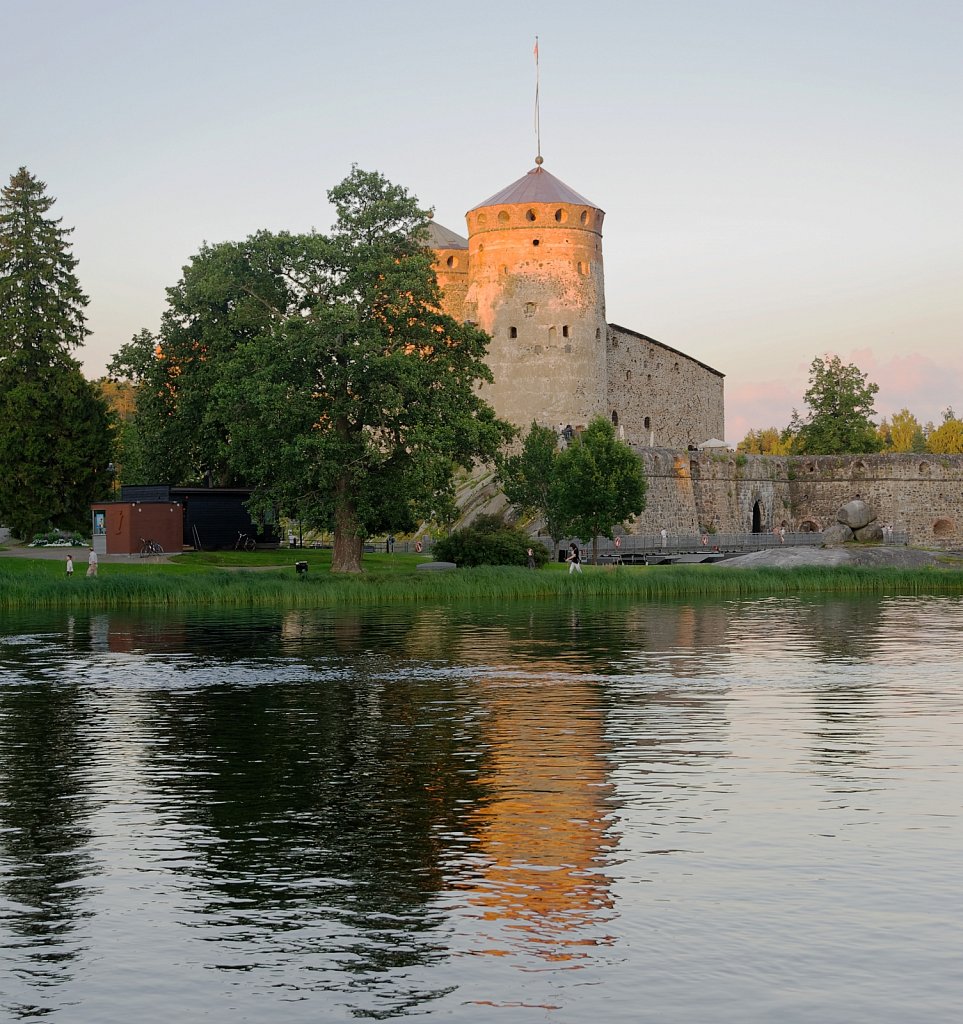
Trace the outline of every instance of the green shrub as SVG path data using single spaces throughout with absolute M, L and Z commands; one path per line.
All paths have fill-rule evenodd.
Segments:
M 536 566 L 540 568 L 548 561 L 548 554 L 542 544 L 533 542 L 524 531 L 507 525 L 497 516 L 483 516 L 469 527 L 457 531 L 435 543 L 433 550 L 434 557 L 440 560 L 453 562 L 460 566 L 469 567 L 484 565 L 503 565 L 526 566 L 528 559 L 527 551 L 530 546 L 533 550 Z

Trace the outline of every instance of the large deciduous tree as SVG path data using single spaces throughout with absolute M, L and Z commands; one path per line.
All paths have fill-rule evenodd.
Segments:
M 402 531 L 424 518 L 445 518 L 453 502 L 453 470 L 492 457 L 511 431 L 476 394 L 476 383 L 492 379 L 484 359 L 488 335 L 442 314 L 431 252 L 426 247 L 428 215 L 406 191 L 378 174 L 356 169 L 328 195 L 338 215 L 330 235 L 257 234 L 244 242 L 204 247 L 170 295 L 155 354 L 148 357 L 143 338 L 118 355 L 117 369 L 146 366 L 138 395 L 139 434 L 155 451 L 154 463 L 168 480 L 208 479 L 254 486 L 253 510 L 265 516 L 276 509 L 311 525 L 335 530 L 334 571 L 360 571 L 364 536 L 385 530 Z
M 597 537 L 602 536 L 612 539 L 614 528 L 644 511 L 647 488 L 647 483 L 641 461 L 628 445 L 618 439 L 613 426 L 607 418 L 600 416 L 592 420 L 588 426 L 557 458 L 559 514 L 567 532 L 582 538 L 592 538 L 592 560 L 597 561 Z
M 46 185 L 21 167 L 0 194 L 0 518 L 18 535 L 26 538 L 49 524 L 80 529 L 89 521 L 88 505 L 104 495 L 109 485 L 111 415 L 96 386 L 86 380 L 72 353 L 88 335 L 84 313 L 88 301 L 74 273 L 76 266 L 68 238 L 73 229 L 62 228 L 60 220 L 47 216 L 55 200 L 46 194 Z
M 876 426 L 869 417 L 875 415 L 873 402 L 879 386 L 867 380 L 867 376 L 852 364 L 843 364 L 838 356 L 816 357 L 810 366 L 809 387 L 804 397 L 809 412 L 794 440 L 794 451 L 804 454 L 841 454 L 878 452 L 882 446 Z
M 239 348 L 216 390 L 229 430 L 234 464 L 246 478 L 259 481 L 259 503 L 271 503 L 304 520 L 334 526 L 333 571 L 360 571 L 364 536 L 374 532 L 411 529 L 419 519 L 447 517 L 453 500 L 453 471 L 494 455 L 511 430 L 477 394 L 476 383 L 492 379 L 484 359 L 488 337 L 478 329 L 441 313 L 432 255 L 425 245 L 428 215 L 407 192 L 379 174 L 356 169 L 328 194 L 338 216 L 331 235 L 287 236 L 262 240 L 262 259 L 287 283 L 289 307 L 272 318 L 270 327 Z

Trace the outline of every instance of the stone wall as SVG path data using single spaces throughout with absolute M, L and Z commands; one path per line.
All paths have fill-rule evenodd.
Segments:
M 610 323 L 607 334 L 607 392 L 610 416 L 628 443 L 639 446 L 685 448 L 713 438 L 724 439 L 724 375 L 700 362 L 647 336 Z
M 789 460 L 790 491 L 793 510 L 801 522 L 809 521 L 816 527 L 822 528 L 834 522 L 838 506 L 855 497 L 860 497 L 875 509 L 879 522 L 908 533 L 911 543 L 957 546 L 963 541 L 963 456 L 893 454 L 866 456 L 798 457 Z
M 693 533 L 708 529 L 720 532 L 766 532 L 783 525 L 790 531 L 822 530 L 835 522 L 839 507 L 856 496 L 869 503 L 877 513 L 879 522 L 906 533 L 911 544 L 954 547 L 963 545 L 963 456 L 903 455 L 793 457 L 747 456 L 730 452 L 694 453 L 680 450 L 635 447 L 645 466 L 649 482 L 647 509 L 633 526 L 633 533 L 655 533 L 664 526 L 674 533 Z

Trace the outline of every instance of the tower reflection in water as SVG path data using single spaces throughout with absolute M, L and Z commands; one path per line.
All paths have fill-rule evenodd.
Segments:
M 490 749 L 483 763 L 480 790 L 491 795 L 475 808 L 465 824 L 475 838 L 474 869 L 455 883 L 477 927 L 472 952 L 491 955 L 534 954 L 546 961 L 571 962 L 589 955 L 588 948 L 611 942 L 602 925 L 614 913 L 610 879 L 605 868 L 614 843 L 607 801 L 612 789 L 607 779 L 603 715 L 594 684 L 561 676 L 547 681 L 544 675 L 533 681 L 487 677 L 480 682 L 489 718 L 486 731 Z

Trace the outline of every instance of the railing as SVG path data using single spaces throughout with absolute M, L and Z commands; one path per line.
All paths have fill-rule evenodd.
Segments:
M 773 533 L 719 533 L 709 534 L 667 533 L 664 542 L 660 533 L 619 535 L 619 546 L 607 538 L 599 536 L 597 547 L 599 554 L 609 560 L 619 555 L 623 561 L 641 560 L 645 556 L 746 553 L 762 549 L 797 546 L 820 546 L 824 540 L 821 532 L 788 532 L 783 536 Z M 541 537 L 534 541 L 543 544 L 552 559 L 567 557 L 569 544 L 573 541 L 578 544 L 584 561 L 590 561 L 593 542 L 579 538 L 565 538 L 556 549 L 550 539 Z M 426 536 L 417 540 L 395 541 L 391 546 L 391 552 L 430 554 L 433 540 Z M 908 545 L 908 534 L 904 531 L 895 531 L 883 541 L 890 545 Z M 368 541 L 365 550 L 379 552 L 387 551 L 385 538 Z
M 727 554 L 746 553 L 764 549 L 797 546 L 821 546 L 824 535 L 820 532 L 788 532 L 784 535 L 772 533 L 667 534 L 664 540 L 660 534 L 621 535 L 619 545 L 604 537 L 598 538 L 597 548 L 599 555 L 609 559 L 619 555 L 623 561 L 639 560 L 643 557 L 663 555 Z M 579 545 L 584 562 L 590 560 L 593 542 L 575 538 L 566 538 L 556 551 L 549 541 L 543 541 L 552 557 L 565 557 L 573 540 Z M 894 531 L 884 542 L 891 545 L 907 545 L 909 535 L 904 531 Z

